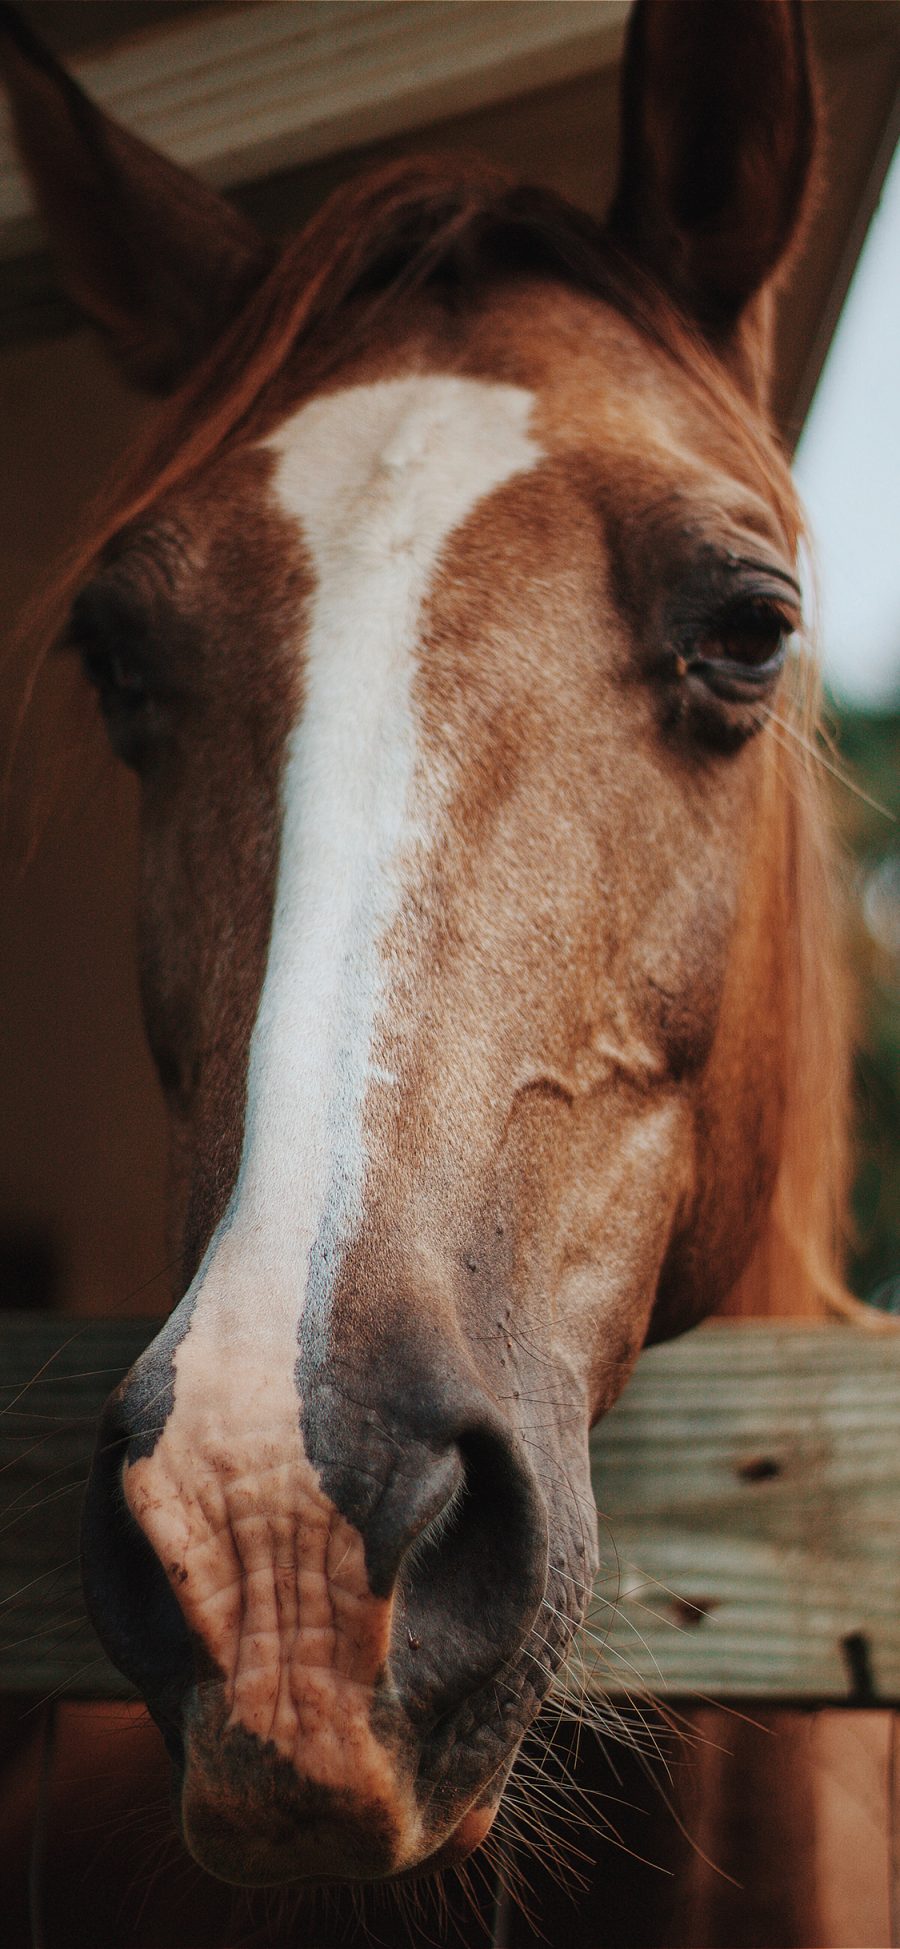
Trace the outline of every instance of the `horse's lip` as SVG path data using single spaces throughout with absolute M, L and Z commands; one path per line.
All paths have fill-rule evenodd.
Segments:
M 284 1869 L 273 1870 L 267 1877 L 223 1873 L 221 1867 L 205 1870 L 236 1887 L 257 1888 L 282 1886 L 336 1888 L 355 1886 L 390 1886 L 418 1881 L 461 1863 L 484 1841 L 493 1823 L 499 1803 L 499 1798 L 490 1806 L 481 1805 L 468 1809 L 436 1848 L 416 1863 L 380 1874 L 353 1874 L 307 1868 L 298 1872 L 295 1862 L 285 1863 Z M 299 1824 L 291 1845 L 320 1848 L 342 1834 L 342 1821 L 315 1816 Z
M 214 1870 L 218 1878 L 231 1880 L 231 1885 L 252 1888 L 296 1885 L 303 1886 L 339 1887 L 368 1882 L 372 1884 L 416 1881 L 459 1864 L 483 1842 L 493 1824 L 514 1755 L 507 1754 L 439 1845 L 418 1862 L 383 1876 L 354 1876 L 291 1871 L 282 1875 L 250 1879 L 224 1877 L 219 1869 Z M 181 1791 L 185 1776 L 186 1755 L 183 1734 L 174 1722 L 154 1715 L 173 1765 L 174 1808 L 180 1826 Z M 341 1822 L 318 1813 L 297 1824 L 297 1840 L 309 1843 L 317 1829 L 321 1837 L 326 1838 L 340 1828 Z
M 215 1859 L 194 1856 L 204 1872 L 232 1887 L 255 1889 L 294 1887 L 298 1889 L 387 1885 L 402 1877 L 388 1872 L 352 1872 L 321 1865 L 323 1855 L 341 1855 L 346 1844 L 346 1825 L 338 1819 L 332 1820 L 322 1816 L 315 1816 L 299 1823 L 283 1847 L 268 1848 L 265 1838 L 250 1850 L 256 1857 L 243 1865 L 233 1847 Z M 183 1833 L 184 1844 L 193 1856 L 194 1851 Z
M 495 1817 L 499 1803 L 499 1799 L 494 1805 L 470 1809 L 438 1847 L 416 1865 L 402 1870 L 390 1878 L 395 1883 L 415 1881 L 458 1865 L 470 1855 L 486 1838 Z M 477 1831 L 471 1825 L 477 1820 Z

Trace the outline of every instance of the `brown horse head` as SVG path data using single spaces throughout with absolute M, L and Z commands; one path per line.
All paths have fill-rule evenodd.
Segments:
M 140 773 L 143 813 L 142 978 L 148 1030 L 172 1110 L 174 1227 L 184 1262 L 183 1298 L 108 1407 L 88 1495 L 84 1552 L 89 1603 L 109 1653 L 145 1694 L 177 1758 L 185 1839 L 203 1865 L 235 1881 L 389 1877 L 460 1857 L 487 1834 L 514 1754 L 578 1626 L 597 1560 L 587 1430 L 618 1394 L 643 1343 L 726 1305 L 770 1254 L 796 1171 L 797 1090 L 811 1085 L 796 1027 L 810 824 L 798 765 L 785 745 L 786 645 L 799 620 L 796 504 L 765 413 L 770 282 L 794 233 L 809 166 L 812 119 L 799 7 L 774 0 L 638 0 L 626 55 L 621 180 L 608 226 L 483 168 L 414 163 L 364 177 L 276 257 L 226 205 L 102 117 L 22 30 L 9 52 L 21 139 L 76 292 L 135 376 L 172 396 L 86 557 L 69 628 L 119 754 Z

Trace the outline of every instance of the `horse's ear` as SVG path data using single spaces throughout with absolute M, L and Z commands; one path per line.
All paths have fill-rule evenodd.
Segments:
M 136 383 L 152 392 L 170 392 L 208 349 L 267 270 L 271 248 L 228 202 L 100 111 L 32 31 L 14 6 L 0 6 L 0 64 L 9 86 L 18 145 L 57 252 L 66 291 L 106 335 L 120 364 Z
M 810 172 L 816 130 L 801 0 L 637 0 L 629 24 L 623 75 L 623 119 L 619 183 L 609 223 L 616 234 L 714 340 L 726 338 L 778 265 L 796 229 Z

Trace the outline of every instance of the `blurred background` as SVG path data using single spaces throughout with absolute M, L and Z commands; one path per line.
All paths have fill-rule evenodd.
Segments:
M 835 785 L 833 802 L 844 847 L 850 942 L 858 998 L 859 1038 L 856 1078 L 857 1144 L 849 1270 L 854 1291 L 891 1311 L 900 1310 L 900 760 L 900 387 L 896 355 L 900 314 L 900 157 L 890 162 L 798 445 L 795 470 L 808 510 L 818 572 L 819 630 L 829 725 L 855 791 Z

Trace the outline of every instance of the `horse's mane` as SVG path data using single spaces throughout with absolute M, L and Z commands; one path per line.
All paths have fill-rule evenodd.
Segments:
M 774 751 L 781 808 L 783 907 L 789 932 L 786 993 L 783 998 L 787 1026 L 783 1137 L 780 1165 L 767 1226 L 747 1269 L 719 1311 L 732 1316 L 779 1315 L 817 1317 L 829 1310 L 846 1312 L 849 1298 L 843 1277 L 849 1187 L 850 993 L 841 950 L 832 858 L 833 844 L 816 739 L 818 731 L 817 712 L 810 695 L 812 673 L 797 671 L 797 691 L 773 730 L 780 741 Z
M 485 163 L 419 158 L 370 172 L 335 193 L 302 232 L 285 244 L 273 268 L 211 354 L 159 413 L 97 506 L 83 540 L 43 606 L 43 640 L 113 532 L 194 472 L 244 425 L 288 363 L 310 393 L 365 344 L 372 331 L 414 292 L 442 288 L 449 304 L 462 305 L 492 278 L 538 273 L 560 280 L 613 305 L 702 392 L 762 477 L 793 544 L 801 537 L 802 521 L 788 469 L 776 440 L 691 324 L 605 227 L 549 190 L 518 183 Z M 784 1000 L 790 1026 L 783 1155 L 767 1233 L 723 1311 L 743 1313 L 816 1313 L 841 1289 L 838 1250 L 846 1193 L 846 1086 L 848 1031 L 827 865 L 828 829 L 815 749 L 818 719 L 812 676 L 798 670 L 773 753 L 783 805 L 782 835 L 791 992 Z

